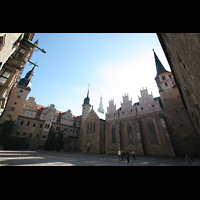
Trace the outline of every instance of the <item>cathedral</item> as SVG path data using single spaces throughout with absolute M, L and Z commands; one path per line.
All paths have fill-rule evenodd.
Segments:
M 6 110 L 0 120 L 0 124 L 11 117 L 16 121 L 12 134 L 27 137 L 24 149 L 35 150 L 43 150 L 48 137 L 48 133 L 52 129 L 65 132 L 63 138 L 64 142 L 63 151 L 77 151 L 85 153 L 117 153 L 118 150 L 135 151 L 137 155 L 177 156 L 184 156 L 186 155 L 200 157 L 200 141 L 187 113 L 172 73 L 166 70 L 160 61 L 155 52 L 154 53 L 155 63 L 157 72 L 155 79 L 159 91 L 160 97 L 153 97 L 152 93 L 149 94 L 148 89 L 144 88 L 140 90 L 141 95 L 138 102 L 133 103 L 128 94 L 123 95 L 123 101 L 120 108 L 116 110 L 116 106 L 114 99 L 110 100 L 105 115 L 105 120 L 101 119 L 90 104 L 89 91 L 88 88 L 87 97 L 83 100 L 82 109 L 82 115 L 78 116 L 72 115 L 71 110 L 64 112 L 56 110 L 54 103 L 46 107 L 35 103 L 35 97 L 30 97 L 27 101 L 26 99 L 31 89 L 31 81 L 34 75 L 34 68 L 28 72 L 25 78 L 21 79 L 12 96 L 9 100 Z M 101 96 L 98 112 L 104 113 Z

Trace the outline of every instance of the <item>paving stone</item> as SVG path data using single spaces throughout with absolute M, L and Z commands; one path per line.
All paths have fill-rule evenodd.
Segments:
M 107 160 L 105 154 L 92 154 L 88 153 L 68 152 L 60 152 L 38 151 L 8 151 L 0 150 L 0 166 L 200 166 L 200 158 L 196 158 L 192 160 L 194 164 L 190 162 L 186 163 L 186 159 L 182 157 L 183 158 L 177 157 L 168 157 L 146 156 L 137 156 L 135 161 L 131 156 L 128 164 L 126 160 L 119 161 L 118 155 L 113 154 L 109 154 Z

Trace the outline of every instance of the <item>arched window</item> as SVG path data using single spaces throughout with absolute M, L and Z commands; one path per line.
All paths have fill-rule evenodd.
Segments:
M 90 133 L 92 133 L 92 121 L 90 124 Z
M 127 126 L 127 132 L 128 140 L 128 144 L 133 144 L 133 138 L 132 127 L 129 123 Z
M 95 132 L 95 123 L 93 123 L 93 135 Z
M 148 122 L 148 128 L 150 139 L 150 143 L 153 145 L 158 145 L 158 143 L 159 145 L 158 140 L 155 127 L 153 122 L 154 121 L 150 120 Z
M 89 123 L 87 123 L 87 134 L 89 134 Z
M 112 125 L 112 143 L 115 144 L 116 144 L 116 138 L 115 127 L 116 126 Z

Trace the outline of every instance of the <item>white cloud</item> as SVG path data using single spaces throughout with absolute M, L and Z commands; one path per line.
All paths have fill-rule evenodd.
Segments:
M 116 104 L 118 109 L 121 105 L 120 102 L 123 102 L 122 95 L 128 92 L 130 100 L 132 97 L 132 103 L 138 102 L 138 96 L 140 96 L 140 89 L 148 87 L 149 95 L 152 91 L 154 97 L 159 96 L 158 90 L 154 79 L 156 74 L 155 64 L 154 58 L 151 53 L 150 55 L 145 55 L 145 60 L 142 56 L 135 58 L 136 57 L 131 57 L 124 59 L 117 63 L 107 63 L 98 70 L 96 74 L 96 82 L 94 86 L 95 87 L 94 91 L 91 91 L 91 101 L 95 106 L 97 110 L 98 108 L 101 94 L 103 97 L 103 105 L 106 112 L 107 112 L 108 101 L 112 98 Z

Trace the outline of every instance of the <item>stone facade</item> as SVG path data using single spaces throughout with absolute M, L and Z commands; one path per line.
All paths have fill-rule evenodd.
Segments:
M 200 55 L 199 57 L 200 49 L 200 33 L 157 33 L 160 42 L 165 54 L 170 66 L 172 73 L 173 74 L 178 88 L 184 104 L 186 108 L 188 114 L 198 136 L 200 138 L 200 95 L 199 91 L 200 81 L 199 76 L 200 78 Z
M 2 67 L 10 56 L 16 49 L 19 45 L 21 43 L 17 41 L 21 41 L 19 40 L 24 37 L 24 33 L 0 33 L 0 71 Z
M 0 66 L 0 100 L 0 117 L 4 111 L 8 101 L 10 97 L 13 93 L 16 88 L 23 70 L 26 64 L 30 59 L 38 43 L 37 40 L 35 44 L 30 43 L 29 41 L 30 37 L 29 39 L 30 34 L 26 33 L 16 34 L 18 33 L 15 33 L 11 34 L 0 34 Z M 0 118 L 0 123 L 3 123 L 6 118 Z
M 43 149 L 45 143 L 48 137 L 49 130 L 52 129 L 56 131 L 64 131 L 63 141 L 64 139 L 65 143 L 63 151 L 77 150 L 78 139 L 80 132 L 80 117 L 73 116 L 70 110 L 63 112 L 56 110 L 54 104 L 52 104 L 48 107 L 42 106 L 35 103 L 35 98 L 31 97 L 27 100 L 26 100 L 20 113 L 15 124 L 14 128 L 12 132 L 13 135 L 26 136 L 26 143 L 24 149 L 34 150 Z
M 158 34 L 160 40 L 172 69 L 172 73 L 165 70 L 154 51 L 156 64 L 157 72 L 155 79 L 161 96 L 154 98 L 152 94 L 149 94 L 147 88 L 140 90 L 141 94 L 139 98 L 139 102 L 133 103 L 129 98 L 128 94 L 122 95 L 123 101 L 117 110 L 113 100 L 109 101 L 105 120 L 100 119 L 97 113 L 91 108 L 89 96 L 89 90 L 82 106 L 82 116 L 73 116 L 70 110 L 63 112 L 56 110 L 54 103 L 47 107 L 36 104 L 34 98 L 32 97 L 25 101 L 31 87 L 31 71 L 24 79 L 21 84 L 13 86 L 18 80 L 22 69 L 34 50 L 31 44 L 28 52 L 20 49 L 27 47 L 26 40 L 22 44 L 7 61 L 0 72 L 1 80 L 7 79 L 0 89 L 0 96 L 2 112 L 5 107 L 5 103 L 11 93 L 7 107 L 1 120 L 4 121 L 11 115 L 13 119 L 17 120 L 12 134 L 22 136 L 26 136 L 27 140 L 24 149 L 34 150 L 43 148 L 48 136 L 49 130 L 64 131 L 64 135 L 63 139 L 65 143 L 63 151 L 76 150 L 83 152 L 98 153 L 117 153 L 118 150 L 135 151 L 137 155 L 177 156 L 184 156 L 186 155 L 200 157 L 200 134 L 198 81 L 199 69 L 197 56 L 193 57 L 191 53 L 198 54 L 199 35 L 188 34 Z M 181 47 L 189 41 L 188 45 L 181 49 Z M 19 73 L 13 80 L 14 74 Z M 189 55 L 186 47 L 190 50 Z M 197 45 L 192 46 L 196 41 Z M 103 108 L 99 109 L 103 112 Z
M 82 133 L 81 148 L 81 152 L 100 153 L 105 153 L 105 120 L 101 120 L 92 108 L 91 110 L 88 115 L 88 116 L 85 121 L 82 128 Z
M 157 83 L 157 85 L 159 89 L 160 97 L 161 97 L 164 109 L 164 116 L 166 120 L 168 129 L 169 131 L 171 140 L 174 147 L 174 150 L 177 156 L 183 156 L 187 155 L 194 156 L 200 156 L 200 142 L 193 125 L 192 124 L 188 114 L 185 107 L 184 106 L 182 99 L 173 76 L 170 72 L 164 72 L 158 75 L 157 75 L 155 79 Z
M 107 151 L 117 153 L 118 150 L 123 149 L 130 151 L 134 150 L 137 155 L 158 155 L 173 156 L 175 155 L 173 151 L 168 133 L 166 129 L 166 125 L 165 121 L 162 117 L 163 112 L 159 103 L 158 98 L 153 98 L 152 94 L 149 95 L 147 89 L 141 90 L 141 96 L 138 103 L 132 104 L 132 99 L 130 102 L 128 95 L 123 96 L 123 102 L 118 110 L 116 110 L 116 105 L 114 105 L 114 101 L 112 99 L 109 103 L 109 107 L 107 108 L 106 121 L 106 147 Z

